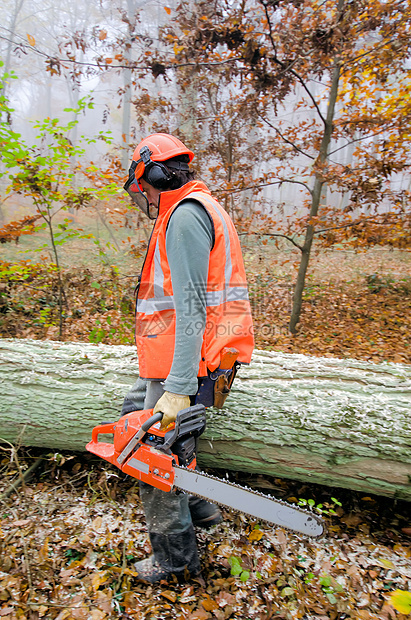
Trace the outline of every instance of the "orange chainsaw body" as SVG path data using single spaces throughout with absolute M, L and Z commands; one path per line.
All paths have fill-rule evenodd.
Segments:
M 160 430 L 160 421 L 151 427 L 133 447 L 127 455 L 123 453 L 139 432 L 143 424 L 148 421 L 153 414 L 153 409 L 133 412 L 123 416 L 117 422 L 102 424 L 94 428 L 92 432 L 92 440 L 85 446 L 88 451 L 106 460 L 120 469 L 125 473 L 155 487 L 168 492 L 172 490 L 174 479 L 174 465 L 179 463 L 178 457 L 170 451 L 166 453 L 144 442 L 144 438 L 148 435 L 163 439 L 169 431 L 173 429 L 174 425 L 164 430 Z M 102 442 L 98 440 L 100 434 L 113 434 L 113 443 Z M 196 457 L 186 466 L 191 469 L 196 469 Z
M 88 451 L 106 460 L 128 474 L 146 483 L 165 491 L 172 491 L 175 474 L 174 466 L 178 465 L 195 470 L 196 460 L 197 440 L 206 427 L 205 408 L 213 405 L 221 407 L 230 390 L 231 385 L 236 372 L 236 360 L 238 356 L 238 350 L 225 347 L 221 353 L 220 367 L 209 376 L 204 378 L 197 395 L 194 405 L 180 411 L 177 415 L 175 424 L 164 430 L 159 429 L 162 413 L 158 412 L 153 416 L 153 409 L 132 412 L 123 416 L 116 422 L 101 424 L 92 430 L 92 440 L 85 446 Z M 113 434 L 113 443 L 99 442 L 99 435 Z

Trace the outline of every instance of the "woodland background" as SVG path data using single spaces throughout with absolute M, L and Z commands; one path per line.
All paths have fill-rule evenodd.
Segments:
M 133 342 L 133 290 L 152 228 L 122 191 L 134 145 L 149 132 L 164 131 L 177 135 L 195 151 L 193 167 L 232 216 L 242 241 L 259 348 L 379 361 L 411 363 L 410 180 L 409 172 L 411 3 L 407 0 L 258 0 L 199 2 L 85 0 L 81 3 L 35 0 L 2 0 L 0 91 L 0 336 L 128 344 Z M 293 618 L 401 618 L 411 611 L 409 600 L 410 580 L 409 505 L 339 492 L 342 508 L 331 499 L 329 490 L 277 480 L 249 481 L 293 502 L 308 496 L 336 508 L 326 543 L 307 544 L 290 535 L 273 533 L 229 514 L 225 525 L 203 538 L 207 584 L 142 589 L 133 582 L 132 560 L 147 553 L 147 540 L 135 490 L 110 470 L 82 455 L 43 455 L 43 470 L 16 495 L 2 498 L 1 617 L 10 618 Z M 6 493 L 9 480 L 20 476 L 40 454 L 10 446 L 4 449 L 2 488 Z M 400 592 L 397 606 L 389 597 L 397 588 Z

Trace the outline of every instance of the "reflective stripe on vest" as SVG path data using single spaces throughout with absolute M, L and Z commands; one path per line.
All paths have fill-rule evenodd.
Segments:
M 164 274 L 162 269 L 161 262 L 158 239 L 157 239 L 155 248 L 154 257 L 154 293 L 156 299 L 161 298 L 164 294 Z M 165 309 L 164 307 L 160 309 Z
M 195 192 L 190 195 L 190 199 L 199 200 L 199 202 L 206 202 L 208 207 L 213 209 L 214 213 L 219 217 L 223 226 L 225 245 L 225 285 L 223 290 L 211 291 L 206 291 L 206 303 L 207 307 L 217 306 L 227 301 L 240 301 L 249 299 L 247 287 L 229 286 L 232 274 L 231 247 L 229 232 L 225 220 L 220 212 L 210 200 L 203 194 L 199 195 L 201 200 L 197 197 Z M 159 245 L 157 238 L 154 254 L 154 270 L 153 289 L 155 297 L 137 300 L 137 311 L 149 315 L 153 314 L 158 311 L 174 309 L 174 303 L 173 296 L 164 296 L 164 275 L 161 264 Z
M 206 307 L 215 307 L 227 301 L 241 301 L 249 299 L 247 287 L 234 286 L 227 286 L 222 290 L 206 292 Z M 164 296 L 146 299 L 139 299 L 137 305 L 137 311 L 145 314 L 146 315 L 151 315 L 159 311 L 171 309 L 174 309 L 174 301 L 173 296 Z

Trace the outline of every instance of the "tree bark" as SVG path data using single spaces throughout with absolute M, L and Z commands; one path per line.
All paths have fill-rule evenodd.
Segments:
M 312 221 L 318 214 L 324 182 L 322 170 L 321 169 L 315 173 L 314 185 L 311 195 L 311 205 L 302 252 L 293 298 L 293 305 L 290 320 L 289 328 L 291 333 L 296 333 L 297 329 L 297 325 L 300 319 L 302 304 L 302 298 L 315 230 Z M 339 82 L 341 71 L 341 61 L 337 58 L 333 67 L 327 110 L 327 115 L 324 124 L 324 130 L 318 156 L 318 160 L 321 166 L 327 161 L 328 155 L 328 151 L 331 140 L 333 129 L 333 122 L 338 94 Z M 345 2 L 344 0 L 338 0 L 337 5 L 337 14 L 341 15 L 343 11 Z
M 207 428 L 200 442 L 199 465 L 288 478 L 411 500 L 411 428 L 409 418 L 411 399 L 411 366 L 407 365 L 324 358 L 274 352 L 256 351 L 250 366 L 241 369 L 233 390 L 223 410 L 207 410 Z M 118 419 L 123 397 L 139 375 L 135 347 L 9 339 L 0 341 L 0 437 L 13 443 L 50 448 L 54 450 L 82 450 L 90 439 L 92 428 L 99 423 Z

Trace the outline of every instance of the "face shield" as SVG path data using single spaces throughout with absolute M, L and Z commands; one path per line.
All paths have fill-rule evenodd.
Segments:
M 129 177 L 124 186 L 124 190 L 129 194 L 136 206 L 140 209 L 151 219 L 156 219 L 157 215 L 157 209 L 153 207 L 154 215 L 150 211 L 150 204 L 146 193 L 138 181 L 144 172 L 145 167 L 143 161 L 139 160 L 138 162 L 133 161 L 129 170 Z

